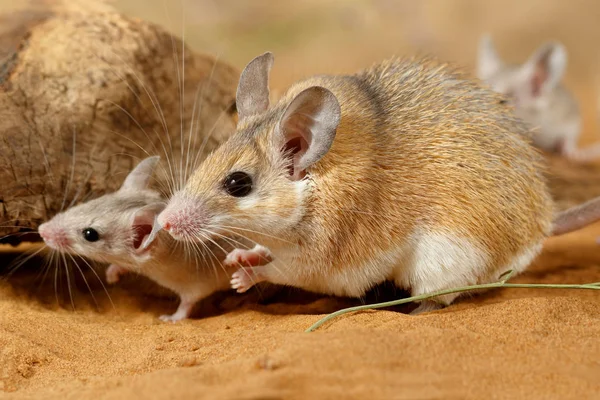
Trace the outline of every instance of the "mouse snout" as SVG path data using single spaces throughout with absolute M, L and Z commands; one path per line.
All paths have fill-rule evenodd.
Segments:
M 65 231 L 59 227 L 52 225 L 54 224 L 44 223 L 38 227 L 38 232 L 46 244 L 50 247 L 58 250 L 62 250 L 69 247 L 70 242 L 67 235 Z
M 174 197 L 166 208 L 158 215 L 157 222 L 161 228 L 168 232 L 174 238 L 179 240 L 184 239 L 195 239 L 201 236 L 202 229 L 206 222 L 204 214 L 199 207 L 192 202 Z

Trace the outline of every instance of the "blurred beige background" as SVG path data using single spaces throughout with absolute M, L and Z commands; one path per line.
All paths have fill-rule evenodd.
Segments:
M 594 0 L 281 0 L 112 0 L 117 8 L 129 15 L 156 22 L 179 36 L 183 36 L 193 49 L 211 53 L 241 68 L 253 57 L 267 49 L 275 52 L 276 62 L 272 74 L 273 86 L 283 89 L 290 82 L 307 74 L 326 72 L 350 72 L 392 55 L 410 55 L 418 53 L 430 53 L 473 70 L 478 39 L 484 31 L 492 34 L 501 55 L 508 61 L 522 62 L 544 41 L 554 39 L 565 43 L 569 54 L 569 64 L 565 81 L 580 102 L 584 116 L 584 143 L 600 140 L 600 128 L 598 124 L 600 89 L 599 58 L 600 26 L 600 1 Z M 18 4 L 15 0 L 0 0 L 0 9 L 7 10 Z
M 127 14 L 157 22 L 180 36 L 184 34 L 189 45 L 194 49 L 212 53 L 242 68 L 252 57 L 266 50 L 274 51 L 276 60 L 272 75 L 273 85 L 281 87 L 306 74 L 326 72 L 350 72 L 391 55 L 409 55 L 417 53 L 430 53 L 459 64 L 473 71 L 478 39 L 483 32 L 491 32 L 499 52 L 507 61 L 522 62 L 545 40 L 559 40 L 566 45 L 569 55 L 569 64 L 565 81 L 579 99 L 584 115 L 584 133 L 582 141 L 586 143 L 600 139 L 598 123 L 600 85 L 599 62 L 600 24 L 600 1 L 594 0 L 301 0 L 287 1 L 265 0 L 115 0 L 116 6 Z

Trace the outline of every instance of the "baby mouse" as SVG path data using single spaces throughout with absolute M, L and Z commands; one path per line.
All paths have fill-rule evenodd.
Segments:
M 142 241 L 151 233 L 155 217 L 165 206 L 165 201 L 160 194 L 148 187 L 153 171 L 159 160 L 158 156 L 147 158 L 139 163 L 129 174 L 119 190 L 64 211 L 39 227 L 39 233 L 47 245 L 54 250 L 75 254 L 101 262 L 111 263 L 106 272 L 107 283 L 115 283 L 123 273 L 132 272 L 143 275 L 176 293 L 180 298 L 180 303 L 175 314 L 160 316 L 161 320 L 174 322 L 188 317 L 195 303 L 216 291 L 228 289 L 231 273 L 239 267 L 228 267 L 221 263 L 228 252 L 242 244 L 239 239 L 222 236 L 199 246 L 182 247 L 166 233 L 161 231 L 145 248 L 141 248 Z
M 504 63 L 497 54 L 490 35 L 484 35 L 480 40 L 478 53 L 477 76 L 495 91 L 507 96 L 514 107 L 516 114 L 529 124 L 534 130 L 532 138 L 535 145 L 545 151 L 558 153 L 574 161 L 587 162 L 600 157 L 600 144 L 581 149 L 577 147 L 581 128 L 581 119 L 579 107 L 573 96 L 561 83 L 567 64 L 567 54 L 563 45 L 556 42 L 549 42 L 539 47 L 523 65 L 512 65 Z
M 561 214 L 557 225 L 552 224 L 553 204 L 544 181 L 541 157 L 525 138 L 528 127 L 499 102 L 500 96 L 442 63 L 428 59 L 391 59 L 351 76 L 313 76 L 293 84 L 275 105 L 269 106 L 268 76 L 274 59 L 270 52 L 251 60 L 241 75 L 236 98 L 240 118 L 235 134 L 211 154 L 194 172 L 182 190 L 175 193 L 156 221 L 177 240 L 206 241 L 195 231 L 218 237 L 226 227 L 268 247 L 275 261 L 267 265 L 240 269 L 233 275 L 232 284 L 240 292 L 263 280 L 334 295 L 358 297 L 377 284 L 389 279 L 416 295 L 462 286 L 495 281 L 506 271 L 522 272 L 539 252 L 546 237 L 554 232 L 565 233 L 600 217 L 599 201 L 585 207 L 585 221 L 577 218 L 581 213 Z M 458 294 L 449 294 L 421 304 L 414 313 L 435 309 L 451 303 Z M 264 255 L 265 249 L 237 252 L 238 260 Z

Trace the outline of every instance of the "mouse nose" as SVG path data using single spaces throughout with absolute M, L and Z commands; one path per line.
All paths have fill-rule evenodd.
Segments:
M 64 230 L 53 226 L 47 223 L 44 223 L 38 227 L 38 232 L 46 244 L 52 248 L 60 250 L 68 247 L 70 243 L 69 239 Z
M 38 232 L 42 239 L 46 240 L 48 234 L 47 223 L 42 223 L 38 228 Z
M 181 230 L 181 218 L 178 216 L 180 212 L 173 212 L 170 210 L 165 210 L 158 216 L 157 221 L 160 227 L 171 234 L 177 235 Z
M 171 199 L 171 203 L 158 215 L 157 222 L 161 228 L 169 233 L 174 239 L 191 239 L 195 238 L 205 222 L 202 211 L 193 203 L 175 196 Z

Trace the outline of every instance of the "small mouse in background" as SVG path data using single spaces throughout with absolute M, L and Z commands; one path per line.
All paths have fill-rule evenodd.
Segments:
M 265 246 L 236 252 L 236 258 L 242 262 L 272 255 L 278 261 L 262 266 L 239 269 L 232 277 L 232 286 L 242 292 L 261 280 L 339 296 L 361 297 L 372 287 L 388 279 L 418 295 L 460 286 L 496 281 L 506 271 L 522 272 L 540 251 L 547 235 L 565 233 L 600 217 L 600 199 L 553 219 L 553 204 L 543 177 L 542 158 L 525 138 L 530 128 L 499 102 L 502 97 L 445 64 L 429 59 L 391 59 L 351 76 L 313 76 L 293 84 L 275 105 L 269 106 L 269 74 L 274 59 L 270 52 L 252 59 L 241 74 L 236 99 L 239 119 L 236 133 L 204 160 L 181 191 L 175 193 L 156 221 L 177 240 L 206 242 L 198 231 L 216 237 L 226 228 Z M 421 303 L 414 313 L 437 309 L 454 301 L 456 293 Z
M 581 130 L 581 116 L 577 101 L 561 82 L 567 66 L 567 53 L 565 47 L 557 42 L 549 42 L 540 46 L 525 63 L 518 65 L 505 63 L 498 54 L 489 34 L 484 34 L 479 43 L 477 66 L 477 76 L 495 91 L 506 96 L 515 109 L 516 114 L 533 128 L 532 139 L 536 146 L 548 152 L 557 153 L 575 162 L 589 162 L 600 158 L 600 143 L 586 148 L 578 148 L 578 141 Z
M 228 267 L 223 261 L 228 253 L 237 247 L 245 246 L 241 238 L 222 236 L 201 245 L 181 246 L 165 232 L 158 232 L 150 243 L 142 250 L 141 245 L 151 234 L 156 215 L 164 208 L 166 202 L 157 191 L 149 188 L 150 179 L 160 157 L 154 156 L 141 161 L 129 174 L 119 190 L 73 207 L 61 213 L 39 226 L 39 233 L 48 247 L 57 251 L 74 254 L 111 265 L 106 270 L 107 283 L 116 283 L 123 274 L 132 272 L 143 275 L 177 294 L 181 300 L 175 314 L 160 316 L 161 320 L 175 322 L 189 317 L 195 303 L 217 291 L 229 289 L 230 276 L 239 266 L 232 264 Z

